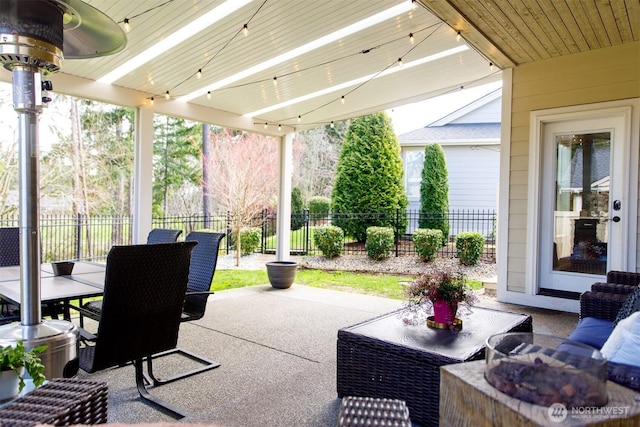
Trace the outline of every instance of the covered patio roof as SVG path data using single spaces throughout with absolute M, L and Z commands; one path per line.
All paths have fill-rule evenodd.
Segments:
M 288 0 L 86 0 L 124 27 L 128 22 L 127 44 L 120 53 L 100 58 L 63 61 L 60 72 L 50 77 L 57 92 L 133 107 L 150 106 L 155 112 L 263 134 L 280 135 L 386 109 L 501 79 L 500 69 L 540 60 L 640 40 L 640 4 L 634 0 L 596 2 L 571 0 L 564 2 L 516 0 L 487 0 L 479 2 L 460 0 L 362 0 L 347 2 L 336 0 L 310 1 Z M 10 82 L 11 74 L 3 69 L 0 78 Z

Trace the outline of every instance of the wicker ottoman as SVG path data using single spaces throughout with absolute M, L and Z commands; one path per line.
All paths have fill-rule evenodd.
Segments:
M 424 325 L 407 327 L 402 320 L 402 310 L 397 311 L 339 330 L 337 345 L 337 396 L 355 396 L 402 400 L 406 402 L 412 421 L 422 426 L 438 426 L 439 408 L 440 366 L 484 358 L 485 343 L 487 338 L 493 334 L 507 332 L 532 332 L 532 317 L 527 315 L 474 307 L 472 313 L 461 317 L 464 327 L 457 335 L 448 330 L 433 330 Z
M 5 427 L 11 427 L 34 426 L 38 424 L 50 424 L 56 426 L 66 426 L 76 424 L 103 424 L 107 422 L 107 408 L 108 392 L 106 383 L 87 380 L 71 379 L 54 379 L 39 388 L 17 399 L 0 410 L 0 426 Z

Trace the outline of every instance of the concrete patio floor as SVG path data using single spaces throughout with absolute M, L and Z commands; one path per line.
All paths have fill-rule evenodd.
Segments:
M 336 426 L 340 403 L 336 391 L 336 342 L 338 329 L 402 307 L 401 301 L 351 293 L 320 289 L 294 284 L 290 289 L 274 290 L 268 284 L 219 292 L 209 298 L 207 313 L 203 319 L 181 325 L 179 346 L 220 362 L 220 367 L 192 377 L 151 389 L 153 394 L 188 412 L 189 416 L 179 421 L 243 427 L 254 426 L 306 426 L 315 427 Z M 141 400 L 135 387 L 134 370 L 130 365 L 93 374 L 80 372 L 79 377 L 108 382 L 109 391 L 109 423 L 169 422 L 173 419 Z M 508 311 L 532 314 L 535 332 L 564 336 L 568 335 L 577 322 L 577 314 L 566 313 L 502 304 L 484 296 L 478 305 Z M 193 364 L 181 356 L 170 356 L 153 364 L 159 376 L 180 372 Z

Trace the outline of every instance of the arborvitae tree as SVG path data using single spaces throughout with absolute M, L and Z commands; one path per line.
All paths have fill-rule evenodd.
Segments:
M 291 194 L 291 216 L 292 214 L 291 223 L 291 230 L 295 231 L 303 227 L 304 223 L 304 210 L 305 206 L 302 191 L 299 187 L 293 187 Z
M 384 226 L 395 227 L 398 221 L 400 235 L 404 233 L 407 223 L 404 213 L 408 203 L 403 182 L 403 166 L 400 154 L 400 147 L 389 118 L 384 111 L 352 120 L 341 149 L 337 167 L 337 172 L 332 193 L 332 223 L 343 229 L 345 233 L 361 242 L 365 241 L 367 228 L 371 226 Z M 357 213 L 357 217 L 341 218 L 342 214 Z
M 448 185 L 448 175 L 444 153 L 439 144 L 428 144 L 425 148 L 420 192 L 421 200 L 420 216 L 419 221 L 420 228 L 437 229 L 442 230 L 444 243 L 448 242 L 449 238 L 449 231 L 448 212 L 449 208 L 448 195 L 449 190 Z

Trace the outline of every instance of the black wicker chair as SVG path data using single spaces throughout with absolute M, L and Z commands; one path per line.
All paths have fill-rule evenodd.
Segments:
M 205 313 L 208 296 L 214 293 L 210 290 L 217 263 L 219 245 L 225 234 L 221 233 L 199 232 L 190 232 L 184 241 L 197 241 L 198 244 L 192 253 L 188 284 L 183 309 L 181 321 L 186 322 L 201 319 Z M 159 354 L 147 359 L 147 370 L 150 379 L 156 386 L 194 375 L 220 366 L 220 364 L 181 348 L 175 348 Z M 158 378 L 153 371 L 153 359 L 174 353 L 178 353 L 201 364 L 198 368 L 167 378 Z
M 147 389 L 143 373 L 143 360 L 150 356 L 176 347 L 181 316 L 187 285 L 191 255 L 195 242 L 172 243 L 149 245 L 115 246 L 110 251 L 107 259 L 103 302 L 96 336 L 81 330 L 82 344 L 79 350 L 80 368 L 90 373 L 132 362 L 135 368 L 136 385 L 142 398 L 156 405 L 173 417 L 181 418 L 187 415 L 178 408 L 151 395 Z
M 11 266 L 20 266 L 20 244 L 19 227 L 2 227 L 0 230 L 0 267 Z M 20 320 L 19 308 L 15 305 L 0 299 L 0 325 L 9 323 L 15 321 Z
M 182 232 L 182 230 L 167 229 L 155 228 L 150 231 L 147 238 L 147 244 L 165 243 L 176 242 L 178 238 Z
M 611 283 L 594 283 L 589 291 L 584 292 L 580 298 L 580 318 L 593 317 L 614 322 L 619 312 L 631 292 L 635 291 L 640 281 L 640 273 L 632 273 L 611 271 L 607 275 L 607 281 L 611 280 Z M 609 380 L 634 390 L 640 391 L 640 367 L 633 366 L 611 362 L 607 363 L 608 376 Z

